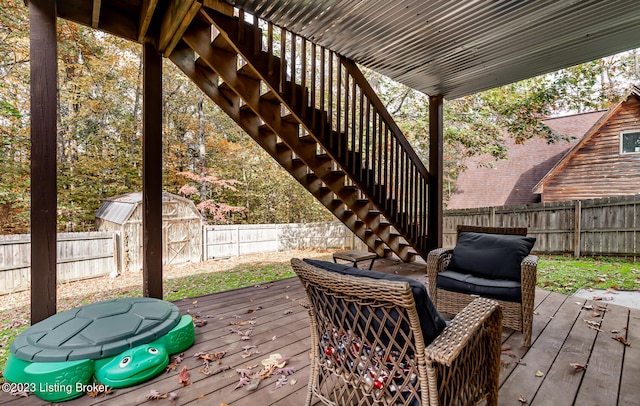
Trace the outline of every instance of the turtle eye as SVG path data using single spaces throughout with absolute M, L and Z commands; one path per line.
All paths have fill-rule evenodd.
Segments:
M 122 368 L 126 367 L 130 362 L 131 361 L 131 357 L 130 356 L 126 356 L 120 361 L 119 366 Z
M 158 349 L 157 349 L 153 347 L 149 347 L 148 350 L 149 353 L 154 355 L 159 353 Z

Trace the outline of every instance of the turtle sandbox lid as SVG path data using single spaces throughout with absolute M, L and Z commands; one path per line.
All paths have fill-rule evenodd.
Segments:
M 17 358 L 32 362 L 55 362 L 88 359 L 100 359 L 121 353 L 129 348 L 148 343 L 166 334 L 180 322 L 181 315 L 177 306 L 172 303 L 152 298 L 120 298 L 86 305 L 56 314 L 30 327 L 17 336 L 10 347 L 11 353 Z

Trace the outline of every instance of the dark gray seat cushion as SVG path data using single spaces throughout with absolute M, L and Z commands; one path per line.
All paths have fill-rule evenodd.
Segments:
M 484 278 L 473 275 L 449 270 L 445 270 L 438 274 L 436 284 L 437 288 L 460 293 L 478 295 L 483 297 L 490 298 L 512 302 L 521 302 L 521 284 L 519 281 L 507 280 L 500 280 Z
M 446 321 L 437 310 L 435 306 L 428 295 L 427 290 L 424 284 L 414 279 L 399 275 L 385 273 L 369 270 L 363 270 L 342 264 L 337 264 L 325 261 L 307 259 L 303 259 L 303 261 L 313 266 L 329 271 L 335 272 L 344 275 L 348 275 L 358 277 L 367 277 L 373 279 L 405 282 L 409 283 L 411 289 L 416 303 L 416 307 L 420 322 L 423 337 L 426 345 L 432 342 L 442 331 L 446 326 Z
M 523 260 L 530 252 L 536 240 L 535 238 L 515 235 L 489 234 L 472 232 L 461 232 L 454 248 L 451 261 L 447 269 L 488 279 L 520 281 L 521 277 L 521 264 Z

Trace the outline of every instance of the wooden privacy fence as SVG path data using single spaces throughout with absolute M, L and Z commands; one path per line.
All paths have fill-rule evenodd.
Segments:
M 540 254 L 572 254 L 577 257 L 584 256 L 616 256 L 635 257 L 640 255 L 640 195 L 561 202 L 532 204 L 471 209 L 450 210 L 444 211 L 443 226 L 443 247 L 451 247 L 455 245 L 456 226 L 460 224 L 494 226 L 499 227 L 527 227 L 529 235 L 538 238 L 534 247 L 534 252 Z
M 302 249 L 350 249 L 354 248 L 366 250 L 366 246 L 345 226 L 339 222 L 325 222 L 321 223 L 276 224 L 262 225 L 256 224 L 203 226 L 204 242 L 203 259 L 205 260 L 250 254 Z
M 80 233 L 59 233 L 57 237 L 57 274 L 58 282 L 66 282 L 99 276 L 107 275 L 116 269 L 116 257 L 114 251 L 116 237 L 113 232 L 82 232 Z M 30 279 L 30 234 L 20 234 L 18 235 L 0 235 L 0 294 L 4 294 L 29 289 Z

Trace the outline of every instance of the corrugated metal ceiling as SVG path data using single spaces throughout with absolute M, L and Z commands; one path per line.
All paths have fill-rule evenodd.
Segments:
M 635 0 L 390 0 L 226 0 L 234 5 L 307 38 L 428 95 L 441 95 L 451 99 L 631 49 L 640 46 L 640 3 Z

